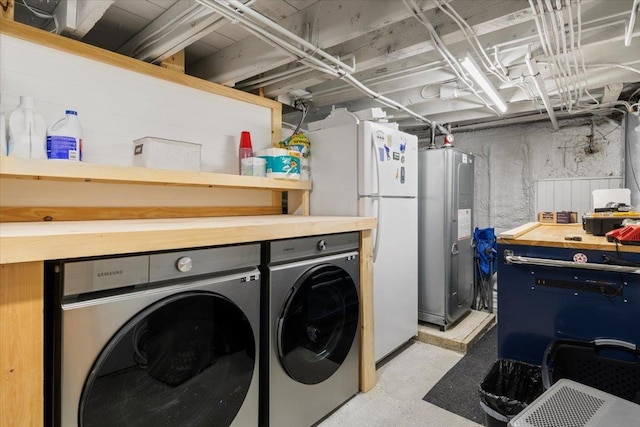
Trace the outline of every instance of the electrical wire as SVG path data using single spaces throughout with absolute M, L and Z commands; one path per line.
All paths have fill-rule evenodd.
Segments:
M 141 39 L 137 43 L 130 55 L 134 57 L 139 54 L 141 50 L 145 49 L 157 42 L 157 40 L 152 40 L 151 43 L 146 44 L 150 39 L 166 35 L 175 30 L 178 26 L 182 25 L 189 20 L 193 18 L 198 14 L 202 12 L 202 8 L 197 6 L 186 10 L 175 17 L 170 24 L 158 28 Z
M 353 67 L 346 66 L 340 61 L 323 51 L 318 47 L 314 46 L 303 40 L 300 44 L 305 47 L 313 47 L 313 52 L 309 53 L 264 29 L 249 19 L 251 17 L 297 42 L 300 38 L 257 12 L 234 0 L 195 0 L 196 2 L 216 11 L 227 19 L 240 24 L 249 32 L 267 43 L 292 55 L 295 60 L 323 73 L 328 74 L 335 78 L 340 78 L 376 101 L 395 109 L 404 111 L 414 118 L 431 126 L 435 126 L 442 133 L 448 133 L 447 129 L 441 125 L 380 94 L 373 91 L 365 86 L 350 74 Z M 324 62 L 318 58 L 314 57 L 316 53 L 333 63 L 333 65 Z M 251 16 L 245 16 L 241 10 Z
M 615 101 L 610 103 L 602 104 L 598 101 L 594 99 L 594 104 L 587 104 L 587 105 L 579 103 L 577 104 L 578 112 L 583 112 L 586 110 L 592 110 L 598 108 L 603 108 L 603 112 L 605 107 L 615 105 L 623 105 L 625 108 L 625 110 L 617 110 L 625 113 L 634 111 L 634 105 L 633 105 L 626 101 L 622 100 Z M 611 63 L 601 63 L 599 64 L 590 64 L 584 67 L 586 68 L 608 68 L 615 67 L 640 74 L 640 70 L 623 64 Z M 554 65 L 552 63 L 546 62 L 540 62 L 540 64 L 550 65 Z M 639 88 L 632 96 L 636 93 L 640 92 Z
M 548 55 L 554 65 L 556 70 L 559 70 L 559 68 L 555 54 L 553 52 L 553 46 L 551 42 L 551 36 L 548 29 L 546 19 L 546 15 L 544 7 L 542 0 L 537 0 L 538 6 L 540 10 L 540 17 L 542 25 L 543 35 L 543 39 L 547 45 Z M 560 77 L 560 73 L 557 74 L 552 71 L 551 75 L 554 80 L 559 94 L 561 98 L 561 108 L 565 105 L 566 101 L 565 97 L 561 89 L 562 85 L 559 78 Z
M 582 48 L 582 17 L 581 0 L 575 0 L 577 26 L 574 32 L 574 18 L 571 0 L 566 0 L 564 9 L 562 0 L 555 0 L 555 8 L 551 0 L 529 0 L 529 4 L 534 16 L 540 39 L 547 61 L 537 63 L 549 65 L 550 77 L 554 80 L 561 109 L 570 114 L 589 112 L 593 113 L 617 111 L 624 112 L 630 112 L 634 111 L 635 106 L 625 101 L 619 101 L 603 104 L 594 97 L 588 90 L 588 79 L 587 68 L 614 67 L 637 73 L 640 71 L 627 65 L 610 63 L 586 65 Z M 585 103 L 583 94 L 588 97 L 593 103 Z M 565 8 L 568 15 L 568 21 L 565 23 Z
M 638 88 L 628 97 L 628 101 L 631 102 L 633 102 L 633 98 L 635 95 L 640 93 L 640 88 Z M 632 107 L 639 104 L 635 103 L 631 105 L 633 106 Z
M 553 8 L 549 0 L 545 0 L 547 8 L 547 10 L 544 14 L 545 18 L 548 14 L 550 22 L 551 32 L 552 33 L 548 36 L 551 49 L 550 50 L 552 54 L 552 59 L 558 72 L 559 80 L 560 84 L 557 88 L 563 99 L 563 104 L 560 109 L 564 109 L 566 105 L 570 105 L 571 101 L 566 90 L 567 85 L 566 78 L 566 74 L 557 57 L 560 55 L 560 40 L 557 28 L 557 23 Z M 541 8 L 544 8 L 542 0 L 538 0 Z M 545 26 L 548 32 L 548 27 L 546 27 L 546 19 L 545 21 Z M 551 35 L 553 36 L 553 41 L 551 40 Z M 553 42 L 555 43 L 555 52 L 554 48 Z
M 545 57 L 550 57 L 546 43 L 544 39 L 542 26 L 541 21 L 542 20 L 541 15 L 537 10 L 533 1 L 534 0 L 529 0 L 529 4 L 532 11 L 538 35 L 540 42 L 541 47 L 543 50 Z
M 424 25 L 427 29 L 432 42 L 435 48 L 442 56 L 454 72 L 460 79 L 473 93 L 477 97 L 482 100 L 486 107 L 499 117 L 501 115 L 482 97 L 479 94 L 473 86 L 473 82 L 466 77 L 460 65 L 457 60 L 450 52 L 442 41 L 432 25 L 423 13 L 419 6 L 415 2 L 415 0 L 403 0 L 404 4 L 417 20 Z
M 562 43 L 562 51 L 566 67 L 567 72 L 570 79 L 571 86 L 573 87 L 573 97 L 577 102 L 579 99 L 579 93 L 578 89 L 579 81 L 577 85 L 575 78 L 575 75 L 571 71 L 569 61 L 569 57 L 567 47 L 567 40 L 565 29 L 564 14 L 562 8 L 561 0 L 556 0 L 556 6 L 555 13 L 558 19 L 559 32 L 562 32 L 563 36 L 561 39 Z M 574 103 L 570 103 L 568 107 L 570 110 Z M 566 88 L 569 90 L 571 88 Z
M 580 54 L 581 62 L 582 69 L 585 82 L 585 92 L 594 102 L 599 103 L 590 93 L 588 89 L 588 81 L 585 63 L 584 57 L 584 53 L 581 46 L 582 28 L 581 0 L 577 0 L 577 16 L 578 26 L 577 47 Z
M 497 77 L 500 81 L 513 87 L 519 87 L 528 96 L 527 88 L 526 90 L 523 85 L 513 81 L 509 78 L 506 71 L 498 59 L 497 48 L 496 45 L 494 51 L 496 66 L 492 61 L 486 52 L 472 27 L 468 23 L 451 5 L 448 0 L 435 0 L 437 7 L 457 24 L 469 44 L 475 52 L 485 69 L 492 74 Z
M 466 77 L 462 68 L 455 57 L 450 53 L 430 22 L 426 17 L 419 6 L 416 4 L 415 0 L 403 0 L 404 4 L 412 13 L 416 19 L 426 27 L 430 36 L 434 48 L 438 51 L 460 79 L 469 87 L 473 89 L 473 82 Z
M 570 50 L 572 57 L 575 69 L 579 71 L 578 60 L 576 53 L 575 34 L 573 22 L 573 14 L 571 4 L 571 0 L 565 0 L 568 12 L 569 18 L 570 40 Z M 584 89 L 582 83 L 580 76 L 580 72 L 577 71 L 578 92 L 577 99 L 579 103 L 583 95 L 584 90 L 587 86 L 587 82 L 586 75 L 587 74 L 583 75 L 584 79 Z
M 589 68 L 604 67 L 614 67 L 619 68 L 640 74 L 640 70 L 637 69 L 623 64 L 611 63 L 601 63 L 599 64 L 591 64 L 587 67 Z
M 52 19 L 54 22 L 54 29 L 49 32 L 51 32 L 57 34 L 59 34 L 59 29 L 60 31 L 58 20 L 56 15 L 52 14 L 46 14 L 42 12 L 40 12 L 34 9 L 26 3 L 26 0 L 22 0 L 22 4 L 33 14 L 37 17 L 43 19 Z
M 507 71 L 502 64 L 499 58 L 498 54 L 498 50 L 499 50 L 497 45 L 494 45 L 494 58 L 495 62 L 501 71 L 506 77 L 508 73 Z
M 448 2 L 444 1 L 435 0 L 436 6 L 456 23 L 462 32 L 465 38 L 469 43 L 483 65 L 487 70 L 498 77 L 503 81 L 509 82 L 505 75 L 498 74 L 494 69 L 492 62 L 484 50 L 471 26 L 462 18 Z
M 308 110 L 308 108 L 304 102 L 300 102 L 300 105 L 302 109 L 302 114 L 301 118 L 299 122 L 295 128 L 291 136 L 285 140 L 285 142 L 288 146 L 288 141 L 294 136 L 298 133 L 306 117 Z
M 234 7 L 245 19 L 252 18 L 254 22 L 262 24 L 279 33 L 283 36 L 294 42 L 296 46 L 301 46 L 303 51 L 307 49 L 311 50 L 310 58 L 312 58 L 317 54 L 324 59 L 330 62 L 339 69 L 351 73 L 355 72 L 355 68 L 348 65 L 297 35 L 281 26 L 248 6 L 236 0 L 213 0 L 224 7 Z M 284 40 L 280 38 L 281 42 Z

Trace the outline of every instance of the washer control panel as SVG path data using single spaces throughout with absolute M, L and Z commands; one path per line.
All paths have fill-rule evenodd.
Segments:
M 175 279 L 183 279 L 188 277 L 226 271 L 254 268 L 260 264 L 260 244 L 251 244 L 247 245 L 237 245 L 221 247 L 202 248 L 154 254 L 150 254 L 149 271 L 150 281 L 154 282 Z

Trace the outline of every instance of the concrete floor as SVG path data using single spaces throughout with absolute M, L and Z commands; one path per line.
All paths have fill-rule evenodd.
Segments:
M 320 423 L 318 427 L 382 427 L 395 426 L 399 427 L 412 426 L 465 427 L 480 425 L 422 400 L 425 395 L 441 378 L 450 369 L 463 357 L 461 353 L 421 342 L 414 341 L 377 370 L 378 377 L 376 386 L 368 393 L 360 393 Z
M 421 426 L 456 427 L 479 426 L 475 423 L 421 399 L 464 355 L 468 349 L 496 322 L 496 315 L 481 311 L 472 311 L 450 328 L 443 332 L 436 326 L 421 323 L 418 327 L 419 333 L 415 340 L 387 358 L 377 368 L 377 385 L 367 393 L 360 393 L 321 422 L 317 427 L 354 427 Z

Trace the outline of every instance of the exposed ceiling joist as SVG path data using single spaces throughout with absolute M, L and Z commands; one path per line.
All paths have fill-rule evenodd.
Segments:
M 114 0 L 103 0 L 99 1 L 91 0 L 61 0 L 57 6 L 53 13 L 57 18 L 60 27 L 58 31 L 64 35 L 78 39 L 83 38 L 103 16 L 104 14 L 114 2 Z
M 289 102 L 304 98 L 307 122 L 325 118 L 333 106 L 355 111 L 378 106 L 403 129 L 424 127 L 422 120 L 448 124 L 497 123 L 547 115 L 541 101 L 546 98 L 558 117 L 570 114 L 610 114 L 639 107 L 640 91 L 640 30 L 631 24 L 638 0 L 416 0 L 417 16 L 404 0 L 242 0 L 249 10 L 227 0 L 205 0 L 204 7 L 215 9 L 209 2 L 237 10 L 213 12 L 199 8 L 197 0 L 25 0 L 16 2 L 16 20 L 48 31 L 55 27 L 50 16 L 58 6 L 57 16 L 66 34 L 100 47 L 156 63 L 164 57 L 184 48 L 188 73 L 247 91 L 260 90 L 268 97 Z M 483 72 L 510 105 L 503 122 L 482 102 L 482 90 L 475 95 L 467 85 L 476 86 L 455 65 L 468 51 L 483 68 Z M 270 34 L 292 41 L 285 52 L 275 39 L 263 43 L 241 23 L 249 16 L 260 28 L 268 25 L 257 12 L 287 31 L 270 27 Z M 530 53 L 537 66 L 537 82 L 545 94 L 539 94 L 523 58 Z M 322 67 L 316 62 L 321 52 L 345 64 Z M 288 111 L 283 120 L 297 122 L 301 113 Z M 232 20 L 217 18 L 222 12 Z M 442 40 L 437 49 L 431 40 Z M 353 60 L 357 70 L 350 71 Z M 319 67 L 322 72 L 303 64 Z M 581 66 L 583 55 L 586 73 Z
M 353 54 L 356 58 L 356 67 L 358 72 L 385 66 L 391 61 L 400 61 L 413 56 L 431 52 L 434 48 L 424 27 L 412 16 L 367 35 L 350 40 L 342 45 L 327 49 L 328 53 L 335 55 Z M 533 19 L 527 0 L 514 0 L 506 2 L 499 0 L 484 0 L 471 3 L 460 12 L 472 27 L 477 36 L 489 34 Z M 426 14 L 438 31 L 440 36 L 447 45 L 458 43 L 466 39 L 459 27 L 438 10 L 432 10 Z M 287 93 L 294 87 L 311 87 L 326 81 L 326 77 L 320 76 L 315 72 L 310 72 L 264 88 L 266 96 L 272 96 Z M 401 1 L 394 4 L 404 7 Z
M 347 2 L 339 1 L 331 1 L 317 2 L 308 8 L 280 20 L 279 25 L 323 49 L 331 47 L 409 17 L 409 12 L 396 1 L 377 1 L 374 8 L 370 0 L 351 0 Z M 293 61 L 291 55 L 276 49 L 254 36 L 250 36 L 229 47 L 224 49 L 190 66 L 189 73 L 211 81 L 231 85 Z M 436 7 L 432 2 L 425 3 L 425 9 Z
M 202 5 L 189 1 L 178 1 L 121 47 L 117 52 L 142 60 L 155 63 L 160 62 L 213 31 L 219 26 L 226 23 L 223 18 Z

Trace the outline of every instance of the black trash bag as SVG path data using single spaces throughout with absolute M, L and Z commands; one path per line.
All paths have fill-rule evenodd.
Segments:
M 485 377 L 479 388 L 479 394 L 481 402 L 491 409 L 508 418 L 516 415 L 543 393 L 543 387 L 540 367 L 522 362 L 508 359 L 499 359 L 494 364 Z

